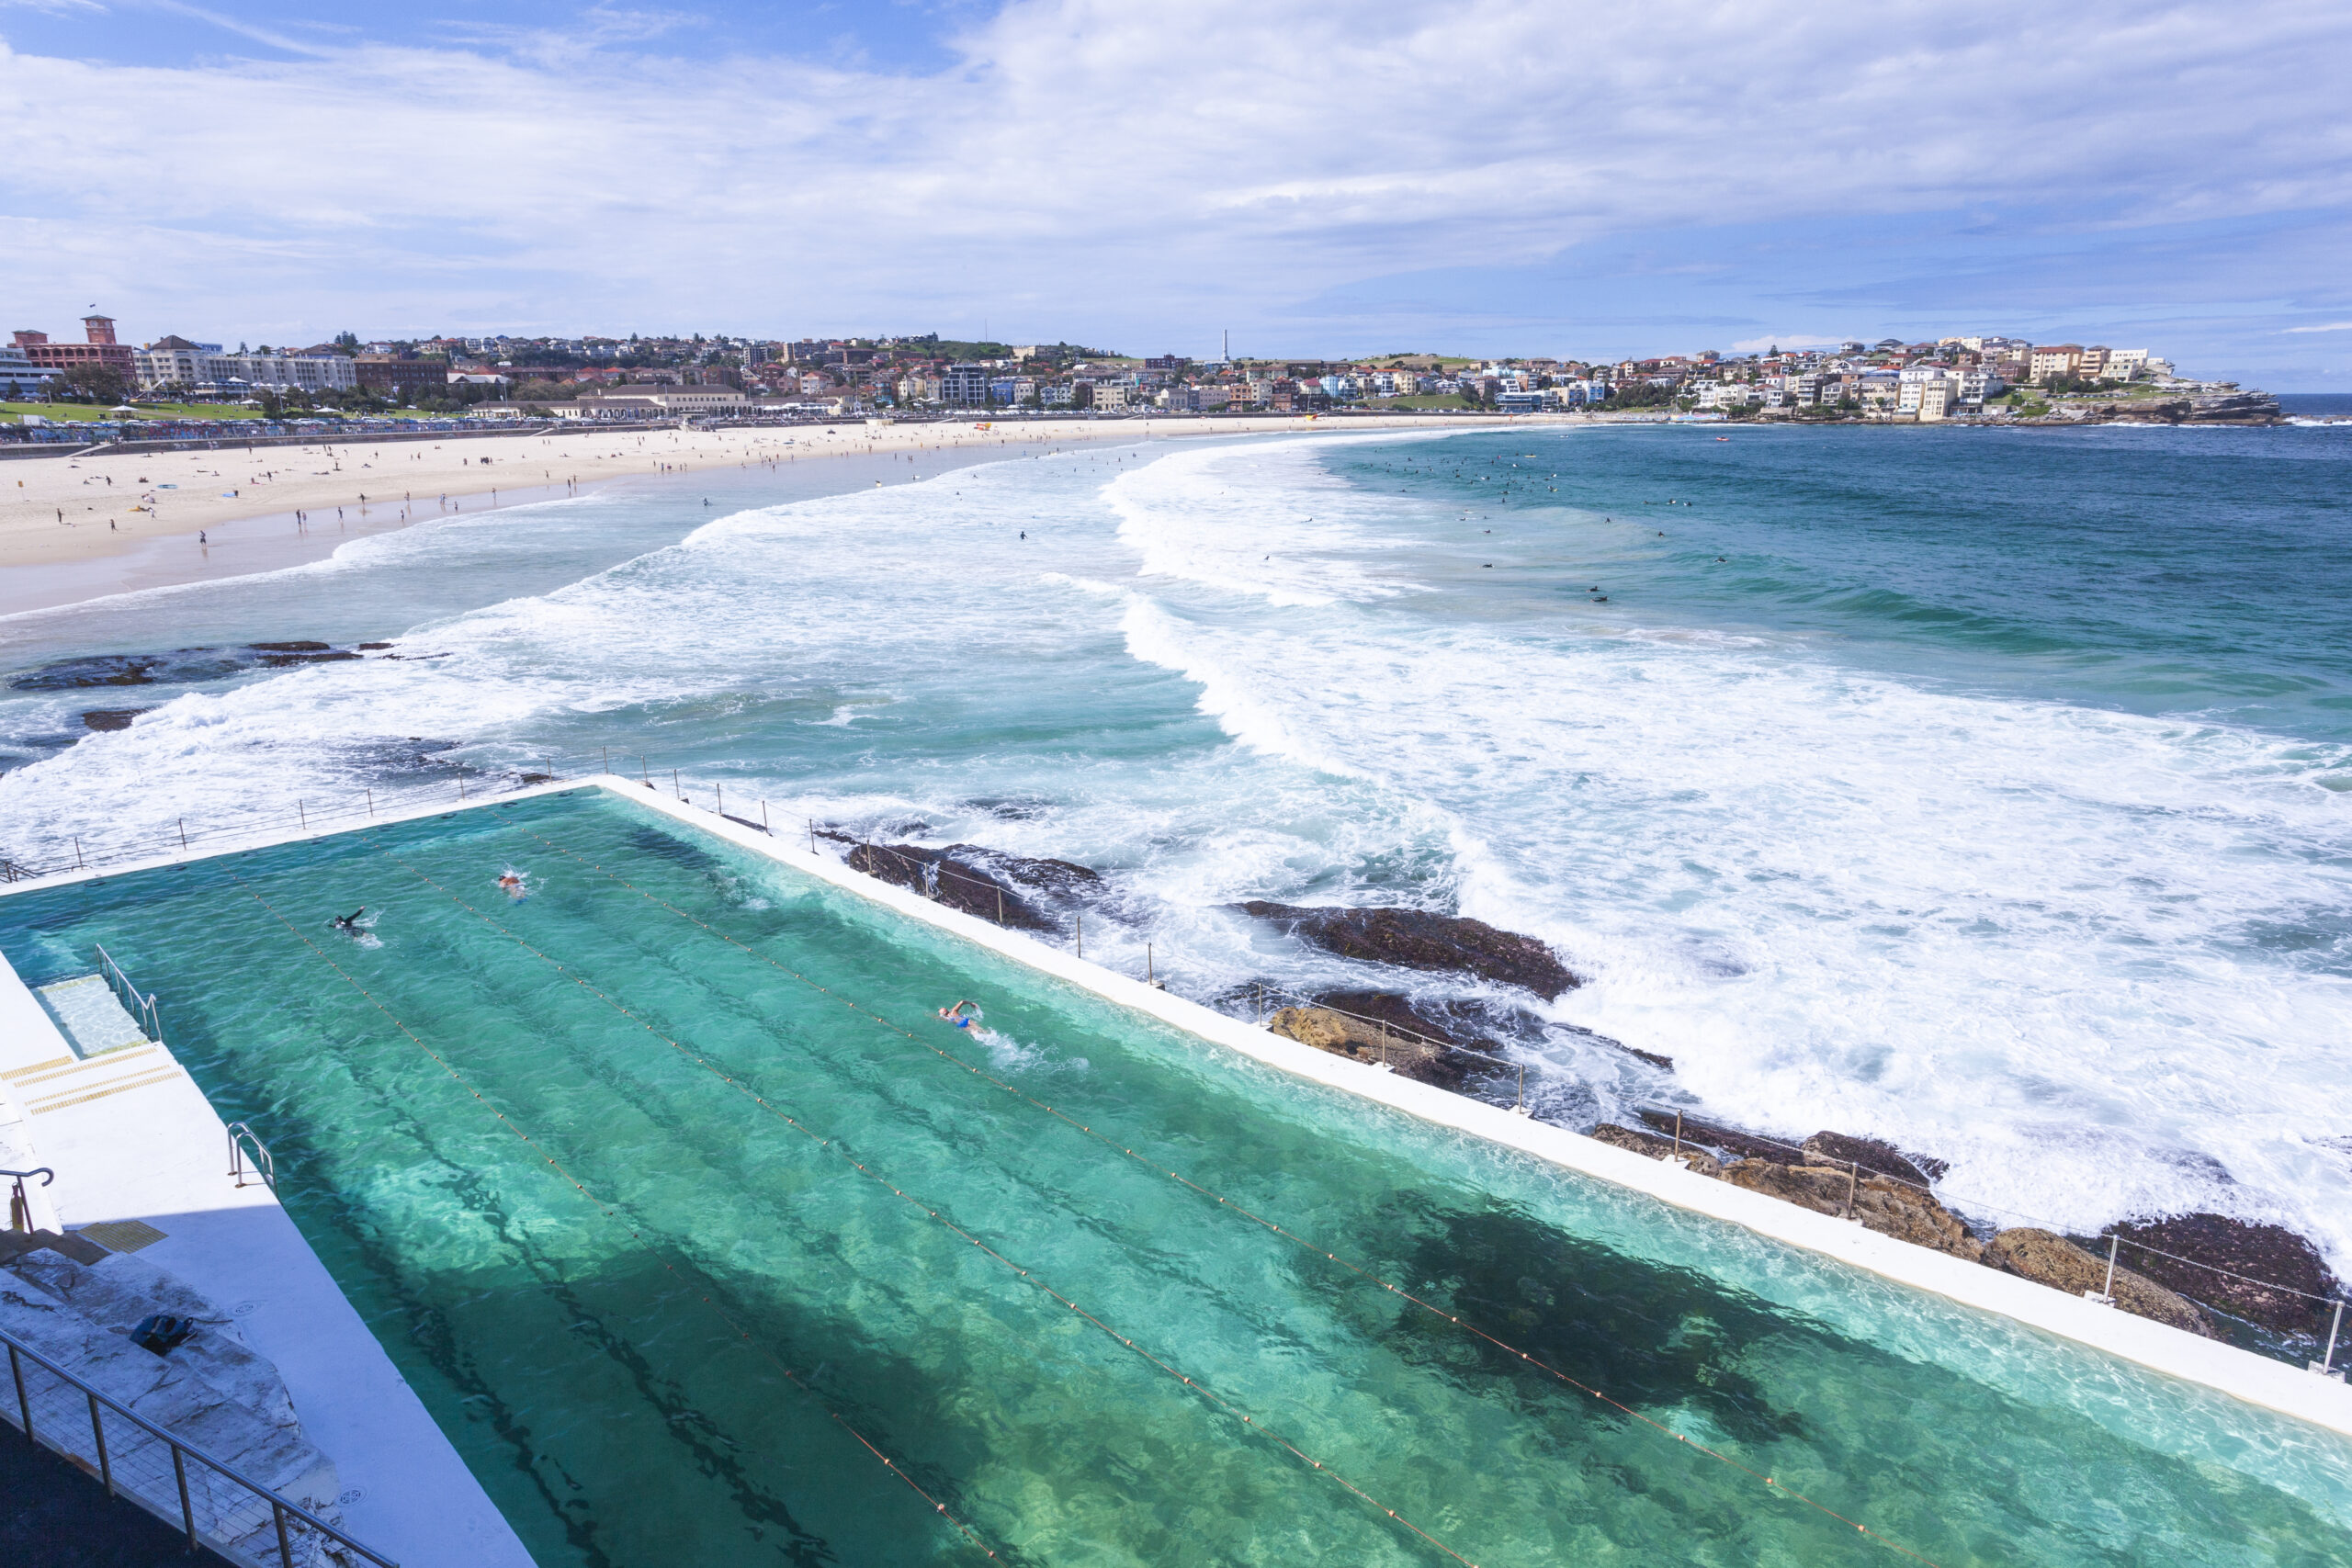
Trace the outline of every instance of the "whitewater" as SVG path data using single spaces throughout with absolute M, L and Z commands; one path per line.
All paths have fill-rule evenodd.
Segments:
M 1494 433 L 1173 443 L 1021 457 L 909 482 L 779 497 L 771 476 L 697 477 L 363 538 L 311 567 L 0 620 L 13 686 L 0 699 L 0 849 L 23 860 L 361 793 L 447 790 L 449 760 L 520 774 L 552 756 L 723 788 L 778 823 L 1080 861 L 1108 879 L 1086 952 L 1234 1009 L 1252 987 L 1389 988 L 1438 1003 L 1482 995 L 1463 978 L 1370 970 L 1298 945 L 1236 910 L 1238 901 L 1413 905 L 1464 914 L 1548 941 L 1585 983 L 1552 1003 L 1486 991 L 1541 1113 L 1579 1127 L 1675 1105 L 1797 1139 L 1824 1127 L 1875 1136 L 1948 1163 L 1947 1199 L 1978 1218 L 2089 1232 L 2120 1218 L 2206 1210 L 2290 1225 L 2352 1266 L 2352 1077 L 2341 1058 L 2352 1001 L 2352 630 L 2339 599 L 2352 431 L 2020 433 L 1511 429 Z M 393 655 L 147 686 L 75 687 L 37 678 L 66 660 L 298 637 L 389 641 Z M 138 706 L 127 729 L 89 732 L 81 712 Z

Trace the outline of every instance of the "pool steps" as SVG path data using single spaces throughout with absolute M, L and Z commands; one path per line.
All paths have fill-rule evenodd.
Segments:
M 62 1284 L 76 1262 L 89 1273 L 176 1280 L 201 1323 L 225 1313 L 239 1344 L 300 1417 L 294 1438 L 322 1463 L 342 1529 L 405 1568 L 532 1568 L 528 1554 L 261 1179 L 233 1176 L 227 1131 L 150 1021 L 127 1039 L 122 1023 L 138 1021 L 99 976 L 69 979 L 63 1007 L 29 988 L 0 956 L 0 1168 L 54 1168 L 54 1184 L 25 1183 L 30 1223 L 73 1249 L 51 1262 L 19 1232 L 0 1251 L 34 1257 Z M 153 1358 L 111 1332 L 119 1322 L 85 1332 L 35 1295 L 24 1267 L 0 1267 L 0 1291 L 22 1299 L 0 1305 L 0 1324 L 23 1338 L 113 1397 L 107 1371 L 152 1373 Z M 186 1432 L 189 1446 L 261 1472 L 255 1477 L 304 1503 L 320 1495 L 299 1483 L 318 1468 L 267 1435 L 279 1429 L 232 1401 L 181 1400 L 200 1425 Z M 94 1458 L 87 1411 L 79 1425 L 85 1463 Z M 44 1398 L 72 1405 L 80 1394 L 35 1394 L 38 1427 Z M 213 1438 L 220 1429 L 242 1436 L 232 1456 Z M 276 1562 L 274 1529 L 263 1553 L 235 1559 Z M 14 1409 L 14 1391 L 0 1373 L 0 1402 Z M 0 1440 L 17 1440 L 10 1419 Z

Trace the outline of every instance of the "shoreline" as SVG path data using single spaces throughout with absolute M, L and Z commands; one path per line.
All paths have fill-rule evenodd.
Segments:
M 993 421 L 867 425 L 862 423 L 700 429 L 613 427 L 457 438 L 447 442 L 325 441 L 269 449 L 224 446 L 170 452 L 100 452 L 0 467 L 0 618 L 79 604 L 124 593 L 274 570 L 329 557 L 341 543 L 471 511 L 500 510 L 580 496 L 620 482 L 845 457 L 1138 442 L 1165 437 L 1492 427 L 1566 416 L 1445 417 L 1393 415 L 1328 420 L 1306 416 L 1198 419 Z

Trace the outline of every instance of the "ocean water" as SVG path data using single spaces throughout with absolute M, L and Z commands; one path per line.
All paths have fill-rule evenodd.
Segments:
M 1265 1069 L 611 796 L 585 791 L 0 899 L 0 951 L 29 979 L 78 971 L 99 942 L 166 998 L 175 1050 L 222 1112 L 266 1130 L 288 1210 L 542 1565 L 747 1562 L 1216 1564 L 1659 1562 L 1815 1568 L 1923 1559 L 1943 1568 L 2326 1564 L 2352 1555 L 2352 1442 Z M 934 1010 L 958 998 L 980 1004 L 984 1033 L 953 1030 Z M 325 917 L 367 906 L 368 942 L 332 933 Z
M 361 541 L 320 567 L 0 622 L 16 671 L 74 655 L 297 637 L 390 638 L 399 656 L 171 687 L 8 692 L 0 720 L 22 763 L 0 780 L 0 851 L 28 859 L 374 791 L 455 796 L 442 757 L 521 771 L 557 752 L 725 789 L 730 811 L 1082 861 L 1106 873 L 1110 897 L 1087 920 L 1087 953 L 1212 999 L 1261 979 L 1298 988 L 1382 984 L 1441 1001 L 1476 990 L 1444 977 L 1375 973 L 1298 948 L 1233 910 L 1239 899 L 1424 904 L 1544 937 L 1588 983 L 1552 1003 L 1495 996 L 1542 1112 L 1577 1125 L 1674 1103 L 1799 1138 L 1828 1126 L 1948 1160 L 1947 1199 L 1981 1219 L 2090 1230 L 2119 1217 L 2207 1209 L 2290 1225 L 2352 1267 L 2352 1077 L 2341 1065 L 2352 1002 L 2351 425 L 2251 431 L 1521 429 L 1089 447 L 941 471 L 905 462 L 831 495 L 808 470 L 720 472 Z M 83 735 L 78 710 L 150 704 L 127 731 Z M 1608 1042 L 1672 1057 L 1658 1070 Z

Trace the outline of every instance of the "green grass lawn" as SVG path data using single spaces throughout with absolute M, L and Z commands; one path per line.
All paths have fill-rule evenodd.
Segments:
M 60 422 L 99 422 L 116 418 L 106 406 L 68 403 L 0 403 L 0 414 L 14 422 L 28 414 Z M 138 404 L 136 417 L 152 420 L 171 419 L 259 419 L 266 416 L 260 411 L 228 404 Z

